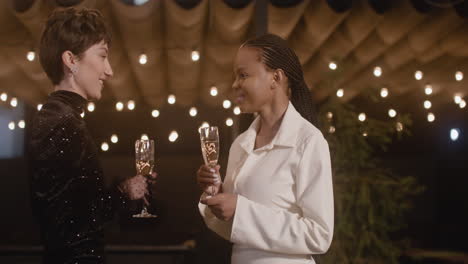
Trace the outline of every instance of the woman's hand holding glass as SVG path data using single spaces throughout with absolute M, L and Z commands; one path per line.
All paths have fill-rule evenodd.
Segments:
M 219 170 L 221 166 L 217 165 L 215 167 L 211 167 L 206 165 L 202 165 L 197 172 L 197 182 L 201 189 L 203 191 L 211 196 L 213 196 L 217 194 L 222 192 L 222 184 Z

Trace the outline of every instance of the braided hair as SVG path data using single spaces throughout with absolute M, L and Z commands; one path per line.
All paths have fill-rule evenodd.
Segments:
M 244 43 L 243 46 L 258 48 L 261 52 L 261 58 L 263 63 L 269 68 L 273 70 L 279 69 L 283 70 L 288 79 L 288 84 L 291 91 L 291 101 L 293 105 L 301 115 L 304 118 L 318 128 L 318 125 L 314 107 L 312 101 L 312 95 L 304 79 L 303 71 L 298 58 L 292 49 L 288 47 L 287 42 L 279 36 L 271 34 L 267 34 L 251 39 Z

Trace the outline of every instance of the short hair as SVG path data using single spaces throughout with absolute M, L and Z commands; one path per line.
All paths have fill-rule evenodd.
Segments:
M 317 127 L 319 126 L 312 98 L 312 94 L 305 81 L 302 67 L 298 58 L 292 49 L 288 46 L 287 41 L 276 35 L 272 34 L 267 34 L 247 40 L 243 45 L 244 46 L 256 48 L 260 50 L 260 60 L 267 67 L 272 70 L 281 69 L 283 70 L 288 79 L 288 84 L 291 90 L 291 102 L 300 114 L 311 123 Z
M 41 37 L 39 51 L 39 59 L 42 66 L 48 77 L 54 85 L 60 84 L 64 77 L 64 67 L 62 59 L 62 53 L 68 50 L 80 58 L 87 49 L 96 44 L 102 41 L 110 45 L 111 39 L 110 34 L 107 29 L 101 13 L 97 10 L 83 8 L 79 9 L 72 7 L 66 9 L 56 10 L 49 16 Z

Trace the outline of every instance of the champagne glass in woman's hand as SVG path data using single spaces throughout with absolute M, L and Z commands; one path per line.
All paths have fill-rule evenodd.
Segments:
M 218 178 L 217 180 L 219 184 L 221 181 L 219 175 L 219 168 L 218 164 L 219 152 L 219 136 L 217 127 L 201 127 L 199 130 L 200 134 L 201 148 L 203 157 L 205 164 L 213 174 L 215 171 Z M 215 195 L 217 191 L 216 185 L 212 185 L 207 188 L 206 192 L 210 195 Z
M 149 177 L 153 174 L 154 162 L 154 140 L 145 140 L 141 139 L 136 141 L 135 146 L 135 156 L 137 175 L 140 175 Z M 149 197 L 144 197 L 144 201 L 142 211 L 138 214 L 133 215 L 133 217 L 140 218 L 153 218 L 157 216 L 148 212 L 147 206 L 149 206 L 149 202 L 151 199 L 151 192 L 149 192 Z

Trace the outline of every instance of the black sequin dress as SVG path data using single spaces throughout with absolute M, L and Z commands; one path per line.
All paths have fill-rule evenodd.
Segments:
M 29 141 L 31 177 L 31 194 L 33 211 L 41 230 L 41 235 L 45 248 L 43 263 L 51 264 L 60 263 L 104 263 L 104 241 L 103 226 L 105 222 L 111 219 L 118 208 L 122 208 L 127 202 L 117 188 L 110 190 L 104 189 L 103 172 L 97 156 L 97 148 L 92 139 L 84 121 L 80 115 L 88 101 L 76 93 L 61 90 L 52 93 L 46 102 L 33 120 L 31 137 Z

